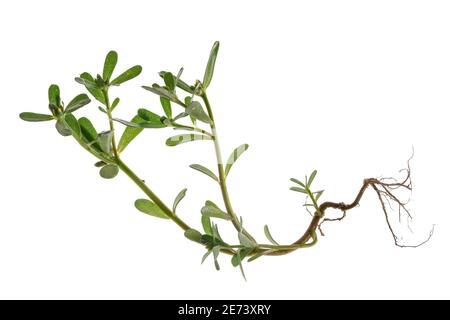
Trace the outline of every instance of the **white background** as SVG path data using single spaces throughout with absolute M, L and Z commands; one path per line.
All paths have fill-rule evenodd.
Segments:
M 159 299 L 254 298 L 295 299 L 324 298 L 449 298 L 449 209 L 447 204 L 449 175 L 448 120 L 450 77 L 450 4 L 445 1 L 49 1 L 18 1 L 0 3 L 1 48 L 0 52 L 1 120 L 0 298 L 118 298 Z M 135 64 L 143 64 L 143 75 L 112 91 L 123 99 L 116 114 L 129 120 L 140 106 L 160 112 L 159 99 L 139 87 L 160 80 L 156 72 L 166 69 L 174 71 L 184 65 L 186 82 L 201 78 L 211 45 L 216 40 L 222 41 L 215 74 L 209 93 L 222 139 L 224 157 L 238 144 L 249 143 L 250 148 L 233 168 L 228 182 L 234 206 L 248 228 L 264 242 L 263 225 L 269 224 L 274 237 L 285 244 L 297 239 L 311 219 L 301 206 L 303 198 L 289 191 L 289 177 L 300 177 L 318 168 L 317 187 L 326 189 L 323 200 L 351 201 L 365 177 L 397 174 L 415 148 L 412 164 L 414 188 L 412 205 L 414 235 L 402 233 L 411 244 L 423 240 L 432 224 L 436 224 L 435 235 L 427 245 L 417 249 L 401 249 L 394 246 L 375 195 L 369 190 L 358 208 L 349 212 L 346 221 L 325 225 L 326 234 L 314 248 L 298 251 L 285 257 L 265 258 L 245 265 L 249 282 L 244 282 L 225 256 L 219 258 L 223 269 L 216 273 L 211 260 L 199 265 L 205 249 L 187 240 L 173 223 L 143 215 L 132 207 L 135 199 L 144 195 L 122 174 L 110 182 L 99 177 L 92 158 L 71 139 L 59 136 L 50 123 L 24 123 L 17 118 L 20 111 L 47 112 L 47 85 L 58 82 L 65 102 L 84 90 L 72 78 L 84 71 L 100 73 L 105 54 L 111 49 L 119 51 L 118 73 Z M 200 163 L 213 168 L 213 146 L 208 142 L 196 142 L 169 149 L 163 142 L 172 132 L 165 130 L 144 132 L 122 156 L 169 205 L 182 187 L 188 187 L 188 195 L 179 208 L 181 217 L 199 229 L 200 209 L 206 198 L 219 202 L 219 190 L 210 179 L 188 168 L 190 163 Z M 76 114 L 93 117 L 98 129 L 106 129 L 106 122 L 93 103 Z M 236 242 L 234 230 L 221 222 L 222 233 L 229 242 Z

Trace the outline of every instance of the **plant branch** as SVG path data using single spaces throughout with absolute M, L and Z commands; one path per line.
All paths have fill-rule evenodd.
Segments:
M 116 160 L 119 168 L 139 187 L 158 207 L 172 220 L 181 228 L 185 231 L 191 228 L 187 224 L 176 215 L 172 211 L 138 176 L 118 157 Z
M 257 242 L 251 234 L 243 228 L 242 228 L 239 220 L 232 207 L 231 201 L 229 195 L 226 182 L 226 176 L 222 157 L 220 147 L 219 139 L 214 120 L 214 115 L 210 104 L 208 98 L 204 89 L 202 89 L 202 94 L 201 96 L 204 102 L 209 118 L 210 116 L 211 122 L 210 126 L 213 136 L 213 140 L 214 144 L 217 163 L 219 178 L 219 183 L 223 200 L 228 214 L 230 215 L 232 223 L 237 231 L 242 233 L 255 243 Z
M 112 114 L 112 112 L 109 99 L 109 94 L 107 89 L 103 89 L 103 94 L 105 98 L 105 105 L 106 107 L 110 130 L 112 131 L 112 147 L 113 153 L 115 158 L 119 159 L 119 154 L 117 148 L 115 136 L 114 125 Z

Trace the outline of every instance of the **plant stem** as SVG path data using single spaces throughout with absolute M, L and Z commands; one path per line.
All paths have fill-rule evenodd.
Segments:
M 300 248 L 304 248 L 309 247 L 315 244 L 315 242 L 310 243 L 301 244 L 293 245 L 274 245 L 262 244 L 258 244 L 258 247 L 262 249 L 266 249 L 285 250 L 290 250 L 291 252 L 295 250 Z
M 112 131 L 112 147 L 113 153 L 115 158 L 119 159 L 119 154 L 117 150 L 116 142 L 115 138 L 114 125 L 112 118 L 112 112 L 110 108 L 110 104 L 108 90 L 104 88 L 103 92 L 105 99 L 105 104 L 107 112 L 109 123 L 110 130 Z
M 223 200 L 227 211 L 231 218 L 232 223 L 239 233 L 242 229 L 242 233 L 246 236 L 252 241 L 256 243 L 256 240 L 244 229 L 241 226 L 240 222 L 233 209 L 229 195 L 226 182 L 226 176 L 223 163 L 220 147 L 219 139 L 214 120 L 214 117 L 211 106 L 205 91 L 203 89 L 201 96 L 205 104 L 206 109 L 211 121 L 210 125 L 213 136 L 216 157 L 219 177 L 219 183 L 222 195 Z
M 85 144 L 83 140 L 76 136 L 72 135 L 79 144 L 86 150 L 94 156 L 99 159 L 106 162 L 111 163 L 115 163 L 143 192 L 156 204 L 162 209 L 164 213 L 182 229 L 185 231 L 192 228 L 187 224 L 174 213 L 143 181 L 143 180 L 138 177 L 121 159 L 117 157 L 114 159 L 107 159 L 96 153 Z M 243 245 L 237 245 L 235 246 L 231 246 L 228 248 L 222 248 L 220 252 L 231 255 L 235 254 L 233 247 L 239 248 Z
M 316 199 L 313 194 L 310 190 L 308 186 L 306 189 L 306 191 L 309 197 L 313 203 L 315 209 L 317 213 L 321 216 L 322 216 L 322 214 L 319 207 L 317 202 Z
M 181 228 L 184 230 L 190 229 L 190 227 L 176 215 L 172 211 L 138 176 L 119 158 L 117 157 L 116 162 L 119 168 L 139 187 L 158 207 L 172 220 Z

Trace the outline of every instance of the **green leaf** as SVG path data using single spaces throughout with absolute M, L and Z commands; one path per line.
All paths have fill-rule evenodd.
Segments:
M 80 94 L 78 95 L 70 101 L 66 108 L 66 113 L 70 113 L 75 111 L 86 105 L 90 103 L 91 101 L 87 95 L 85 94 Z
M 87 141 L 88 142 L 92 142 L 96 140 L 98 135 L 96 130 L 89 119 L 83 117 L 78 120 L 82 135 Z
M 118 175 L 119 169 L 116 165 L 110 164 L 103 166 L 100 171 L 100 176 L 105 179 L 111 179 Z
M 128 127 L 135 128 L 144 128 L 141 125 L 142 122 L 140 123 L 136 123 L 128 121 L 121 119 L 116 118 L 112 118 L 112 120 L 120 123 Z M 142 121 L 145 122 L 143 119 Z
M 214 223 L 212 223 L 212 225 L 213 237 L 222 241 L 223 241 L 221 236 L 220 235 L 218 228 L 218 225 Z
M 120 123 L 128 127 L 137 128 L 165 128 L 166 126 L 164 123 L 160 122 L 158 123 L 154 122 L 150 122 L 143 120 L 142 122 L 136 123 L 127 121 L 122 119 L 114 118 L 112 120 Z
M 216 60 L 219 48 L 219 43 L 220 42 L 216 41 L 213 46 L 211 50 L 207 66 L 205 72 L 203 80 L 203 85 L 205 89 L 208 87 L 212 79 L 214 71 L 215 65 Z
M 209 217 L 220 218 L 220 219 L 229 220 L 231 219 L 229 215 L 225 212 L 223 211 L 216 205 L 211 201 L 210 202 L 209 200 L 205 202 L 205 205 L 201 210 L 202 215 Z
M 193 88 L 186 83 L 180 79 L 178 78 L 176 82 L 176 86 L 181 89 L 191 94 L 194 92 L 194 88 Z M 164 75 L 168 72 L 164 71 L 162 71 L 158 74 L 163 78 L 164 78 Z
M 248 248 L 241 248 L 243 249 L 239 249 L 232 257 L 231 262 L 234 267 L 236 267 L 241 264 L 241 263 L 245 258 L 248 254 L 252 252 L 252 249 Z
M 197 101 L 191 101 L 187 107 L 186 109 L 186 113 L 187 113 L 191 116 L 205 123 L 209 124 L 211 123 L 211 119 L 210 118 L 203 109 L 202 105 Z
M 135 207 L 140 211 L 146 214 L 161 218 L 168 219 L 170 218 L 163 212 L 161 208 L 151 201 L 146 199 L 139 199 L 135 201 Z
M 173 212 L 176 213 L 176 209 L 178 205 L 185 196 L 187 191 L 187 189 L 185 188 L 183 189 L 182 189 L 176 197 L 173 204 Z
M 142 132 L 143 128 L 126 127 L 120 139 L 118 146 L 118 152 L 122 152 L 138 135 Z M 133 123 L 140 123 L 144 121 L 143 119 L 138 116 L 136 116 L 130 121 Z
M 172 121 L 173 122 L 169 122 L 170 124 L 173 128 L 175 130 L 192 131 L 192 132 L 196 130 L 196 128 L 182 125 L 177 124 Z M 165 121 L 171 121 L 166 119 Z
M 184 112 L 181 113 L 174 117 L 173 121 L 176 121 L 187 116 L 188 116 L 188 114 Z
M 175 79 L 172 73 L 171 72 L 167 72 L 163 75 L 163 79 L 166 86 L 170 91 L 173 91 L 175 88 Z
M 219 180 L 218 178 L 212 171 L 205 167 L 201 165 L 197 164 L 193 164 L 189 166 L 191 168 L 198 171 L 203 173 L 218 182 Z
M 279 245 L 274 239 L 271 234 L 269 230 L 269 228 L 266 224 L 264 227 L 264 231 L 265 235 L 270 242 L 275 245 Z
M 89 73 L 85 72 L 80 75 L 80 77 L 75 79 L 78 82 L 84 85 L 85 85 L 86 89 L 91 93 L 94 98 L 103 104 L 107 104 L 103 93 L 100 89 L 98 89 L 94 79 Z
M 173 136 L 166 140 L 166 145 L 169 146 L 175 146 L 188 142 L 200 140 L 211 140 L 211 137 L 205 135 L 197 134 L 183 134 L 179 135 Z
M 108 83 L 110 79 L 116 66 L 118 58 L 118 54 L 114 51 L 110 51 L 107 55 L 105 59 L 103 70 L 103 80 L 107 81 Z
M 248 149 L 249 145 L 247 144 L 243 144 L 241 145 L 235 149 L 229 157 L 226 164 L 225 171 L 225 172 L 227 176 L 230 170 L 233 165 L 242 154 Z
M 170 120 L 172 117 L 172 111 L 171 104 L 170 100 L 166 98 L 161 96 L 160 99 L 161 104 L 165 114 Z
M 216 270 L 218 271 L 220 270 L 220 266 L 218 262 L 218 258 L 220 251 L 221 247 L 220 246 L 216 246 L 212 248 L 214 260 Z
M 242 277 L 243 277 L 245 281 L 247 281 L 243 267 L 242 263 L 239 264 L 239 265 Z
M 48 92 L 49 104 L 51 104 L 57 107 L 61 106 L 60 91 L 60 90 L 58 86 L 59 85 L 53 84 L 49 86 Z
M 304 189 L 297 187 L 291 187 L 290 190 L 306 194 L 308 194 L 308 192 Z
M 317 202 L 323 193 L 324 191 L 324 190 L 322 190 L 315 192 L 315 195 L 316 193 L 315 198 Z
M 232 256 L 231 260 L 231 264 L 232 262 L 233 267 L 237 267 L 237 266 L 242 263 L 241 262 L 240 250 L 239 250 Z
M 203 255 L 201 263 L 203 264 L 204 262 L 207 258 L 212 252 L 212 249 L 209 250 Z
M 71 131 L 73 136 L 80 137 L 81 135 L 81 130 L 77 120 L 71 113 L 65 115 L 64 120 L 66 124 L 67 127 L 70 128 Z
M 309 177 L 307 184 L 307 186 L 309 189 L 311 185 L 314 180 L 315 177 L 317 173 L 317 170 L 314 170 Z
M 19 114 L 19 116 L 22 120 L 30 122 L 38 122 L 54 120 L 55 119 L 53 115 L 41 114 L 29 112 L 24 112 Z
M 239 232 L 238 236 L 240 244 L 248 248 L 255 248 L 256 244 L 255 245 L 254 241 L 250 240 L 246 235 L 241 232 Z
M 144 128 L 166 128 L 167 126 L 166 124 L 160 121 L 161 122 L 153 122 L 145 121 L 141 123 L 138 125 Z
M 202 238 L 201 243 L 205 245 L 207 248 L 211 248 L 218 245 L 224 247 L 230 246 L 227 244 L 222 240 L 218 238 L 211 235 L 205 234 L 201 236 L 203 237 Z
M 108 154 L 110 154 L 112 149 L 112 145 L 113 131 L 109 130 L 111 131 L 107 131 L 99 133 L 97 139 L 102 150 L 104 152 Z
M 68 127 L 67 126 L 63 119 L 64 118 L 59 118 L 61 119 L 58 119 L 55 125 L 55 127 L 59 133 L 63 136 L 70 136 L 72 133 L 71 129 Z
M 89 76 L 86 74 L 82 74 L 83 76 L 77 77 L 76 76 L 75 81 L 83 85 L 88 89 L 98 89 L 97 83 L 95 79 L 89 74 Z
M 184 233 L 185 237 L 192 241 L 199 243 L 201 243 L 202 235 L 200 232 L 194 229 L 187 229 Z
M 211 235 L 213 234 L 211 222 L 210 217 L 203 215 L 201 216 L 201 220 L 204 231 L 207 235 Z
M 96 87 L 101 90 L 105 89 L 107 86 L 108 85 L 106 81 L 98 74 L 97 75 L 97 76 L 95 80 Z
M 243 228 L 243 220 L 242 215 L 239 219 L 239 232 L 242 232 Z
M 177 82 L 178 82 L 184 70 L 184 69 L 185 68 L 181 67 L 178 72 L 176 78 L 174 79 L 175 81 L 175 86 L 177 86 Z
M 62 107 L 58 107 L 52 104 L 49 104 L 49 109 L 54 117 L 56 118 L 57 117 L 63 112 Z
M 116 108 L 120 101 L 120 100 L 119 98 L 115 98 L 111 105 L 111 111 L 112 111 Z
M 184 104 L 180 101 L 179 100 L 176 95 L 165 88 L 160 86 L 156 84 L 153 84 L 152 87 L 144 86 L 142 86 L 142 88 L 162 97 L 169 99 L 171 101 L 181 105 L 184 107 Z
M 161 120 L 161 116 L 158 115 L 146 109 L 142 108 L 138 110 L 138 116 L 145 120 L 145 121 L 158 123 L 162 123 Z
M 112 81 L 111 80 L 111 85 L 119 85 L 136 77 L 141 73 L 142 69 L 142 67 L 138 65 L 137 65 L 127 70 L 123 73 L 117 77 Z
M 297 184 L 298 184 L 304 188 L 306 188 L 305 184 L 294 178 L 292 178 L 289 180 Z
M 107 166 L 107 163 L 103 161 L 99 161 L 95 163 L 94 166 L 100 168 L 105 166 L 106 164 Z

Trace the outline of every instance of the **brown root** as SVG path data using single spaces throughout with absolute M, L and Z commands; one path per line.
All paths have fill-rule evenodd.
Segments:
M 365 192 L 370 186 L 376 193 L 390 232 L 394 240 L 395 245 L 403 248 L 407 247 L 416 248 L 425 244 L 431 239 L 434 231 L 434 224 L 427 238 L 419 244 L 411 245 L 401 244 L 399 238 L 395 232 L 391 222 L 392 218 L 389 209 L 397 211 L 399 221 L 402 222 L 402 217 L 406 217 L 406 222 L 410 230 L 409 226 L 412 216 L 407 206 L 409 202 L 409 198 L 405 201 L 400 198 L 399 194 L 405 191 L 410 194 L 412 190 L 411 172 L 410 165 L 411 157 L 407 162 L 407 167 L 399 171 L 405 174 L 404 178 L 400 180 L 392 177 L 376 178 L 369 178 L 364 180 L 362 185 L 353 202 L 348 204 L 341 202 L 324 202 L 319 206 L 319 210 L 315 211 L 309 226 L 302 236 L 292 244 L 300 246 L 308 243 L 317 230 L 323 235 L 322 225 L 326 222 L 337 221 L 343 220 L 347 215 L 348 211 L 358 206 Z M 332 219 L 325 216 L 326 210 L 330 208 L 342 211 L 342 216 Z M 280 255 L 288 253 L 293 250 L 286 250 L 282 251 L 268 253 L 268 255 Z

